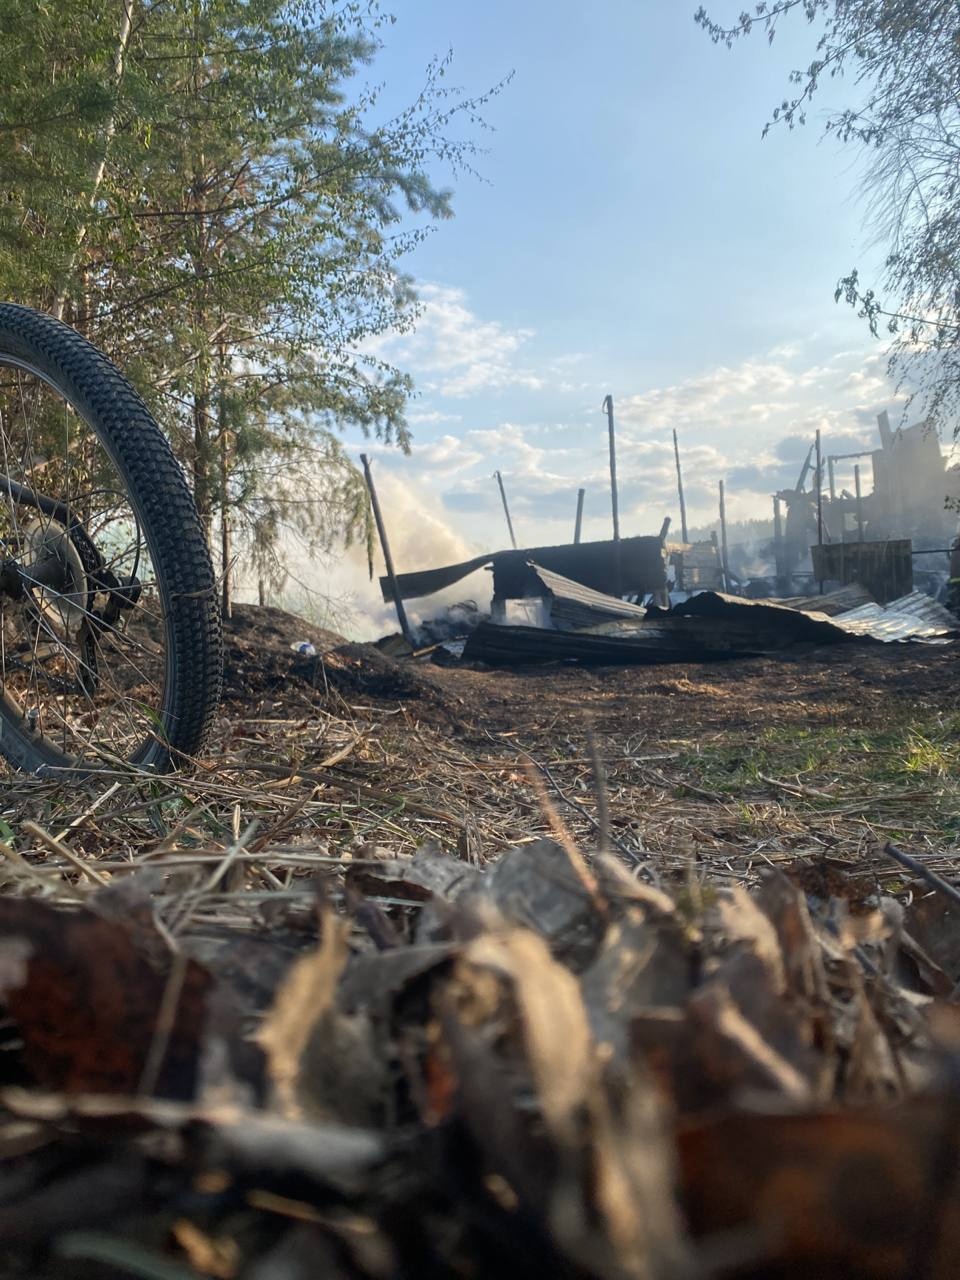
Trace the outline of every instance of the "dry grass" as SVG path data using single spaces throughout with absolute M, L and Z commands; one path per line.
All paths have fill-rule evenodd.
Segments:
M 519 715 L 517 727 L 501 732 L 479 724 L 460 736 L 421 720 L 411 705 L 351 706 L 340 699 L 333 713 L 311 705 L 301 714 L 223 714 L 214 748 L 193 774 L 147 780 L 104 773 L 80 786 L 21 778 L 8 780 L 0 824 L 0 890 L 66 902 L 115 877 L 150 869 L 162 920 L 173 934 L 202 921 L 256 927 L 282 904 L 312 900 L 317 875 L 325 876 L 333 893 L 347 864 L 408 855 L 427 840 L 478 864 L 556 827 L 557 816 L 587 853 L 598 844 L 597 796 L 586 720 L 531 724 Z M 902 708 L 881 729 L 846 729 L 822 722 L 804 730 L 772 720 L 763 730 L 706 726 L 700 734 L 624 733 L 614 722 L 597 726 L 596 744 L 606 778 L 612 846 L 629 868 L 656 883 L 688 880 L 749 883 L 765 867 L 816 855 L 856 864 L 868 859 L 877 876 L 895 881 L 898 869 L 871 856 L 889 839 L 931 856 L 931 866 L 949 876 L 960 873 L 960 750 L 956 717 Z

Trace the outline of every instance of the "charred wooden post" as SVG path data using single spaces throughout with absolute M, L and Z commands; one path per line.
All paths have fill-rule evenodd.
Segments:
M 585 489 L 581 488 L 578 491 L 574 536 L 573 541 L 575 545 L 581 542 L 583 512 L 585 493 Z
M 719 482 L 719 511 L 721 542 L 721 567 L 724 584 L 724 592 L 730 592 L 730 575 L 728 559 L 728 553 L 727 532 L 725 510 L 725 486 L 722 478 Z
M 368 457 L 362 453 L 360 460 L 363 466 L 365 478 L 389 581 L 401 631 L 411 648 L 416 648 L 414 637 L 407 618 L 393 562 L 388 540 Z
M 502 477 L 501 473 L 498 469 L 494 474 L 498 484 L 502 501 L 503 508 L 513 549 L 517 550 L 517 544 Z
M 816 432 L 815 442 L 816 458 L 816 494 L 817 516 L 818 546 L 823 546 L 823 488 L 821 434 L 819 427 Z M 825 587 L 822 577 L 819 581 L 819 591 L 822 595 Z
M 893 440 L 893 434 L 890 426 L 889 415 L 887 411 L 883 410 L 877 416 L 879 432 L 881 439 L 882 449 L 887 450 L 891 448 Z
M 603 402 L 602 408 L 606 411 L 608 419 L 609 449 L 613 535 L 613 539 L 616 543 L 620 538 L 618 502 L 618 495 L 613 397 L 607 394 Z
M 855 493 L 856 503 L 857 539 L 859 544 L 864 542 L 864 531 L 862 501 L 861 480 L 859 463 L 854 468 Z
M 836 497 L 835 476 L 835 458 L 829 455 L 827 460 L 828 470 L 828 483 L 830 498 L 831 502 L 835 501 Z
M 677 430 L 673 428 L 673 439 L 677 477 L 679 504 L 681 523 L 681 533 L 683 542 L 688 543 L 688 533 L 683 485 L 682 472 L 678 444 Z
M 711 541 L 713 545 L 720 576 L 722 589 L 726 592 L 728 585 L 724 570 L 724 566 L 716 530 L 711 531 Z
M 774 530 L 774 546 L 775 572 L 778 592 L 786 592 L 786 575 L 784 551 L 784 538 L 781 501 L 779 494 L 773 496 Z
M 620 548 L 620 538 L 615 431 L 613 398 L 608 394 L 604 399 L 602 408 L 606 410 L 608 421 L 612 516 L 613 530 L 613 555 L 617 588 L 616 595 L 622 595 L 622 568 Z
M 659 539 L 666 555 L 665 550 L 666 541 L 672 521 L 671 517 L 668 514 L 663 521 L 659 533 Z M 665 585 L 659 592 L 655 593 L 655 600 L 658 605 L 665 608 L 669 608 L 670 604 L 668 588 Z

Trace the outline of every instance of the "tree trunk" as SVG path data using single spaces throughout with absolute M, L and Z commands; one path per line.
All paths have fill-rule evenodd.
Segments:
M 225 350 L 221 344 L 218 353 L 219 392 L 219 497 L 221 532 L 221 605 L 223 618 L 228 619 L 232 618 L 232 544 L 229 493 L 229 425 L 227 418 L 225 385 L 227 373 Z
M 117 45 L 114 54 L 111 82 L 114 92 L 118 92 L 122 81 L 133 21 L 134 0 L 122 0 L 123 14 Z M 116 131 L 117 118 L 115 106 L 105 125 L 98 159 L 90 176 L 90 190 L 85 202 L 89 213 L 94 209 L 105 171 L 110 143 Z M 77 230 L 74 245 L 62 272 L 60 285 L 52 308 L 54 316 L 62 320 L 71 281 L 88 227 L 88 222 L 82 222 Z
M 199 515 L 209 543 L 212 527 L 211 460 L 209 415 L 209 393 L 205 377 L 194 392 L 193 407 L 194 447 L 193 452 L 193 479 L 194 497 Z
M 223 504 L 221 508 L 221 561 L 222 565 L 221 602 L 222 616 L 226 619 L 232 618 L 232 548 L 231 529 L 227 505 Z

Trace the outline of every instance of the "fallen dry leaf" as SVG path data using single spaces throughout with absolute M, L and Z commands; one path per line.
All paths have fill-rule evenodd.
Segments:
M 193 1096 L 212 980 L 208 972 L 191 959 L 162 971 L 141 950 L 124 924 L 83 910 L 64 912 L 33 899 L 0 899 L 0 929 L 4 935 L 0 964 L 0 998 L 23 1039 L 22 1065 L 39 1084 L 59 1091 L 134 1094 L 140 1089 L 148 1063 L 153 1062 L 153 1091 L 162 1096 L 187 1099 Z
M 711 1236 L 739 1240 L 739 1265 L 723 1268 L 724 1276 L 775 1275 L 787 1280 L 842 1276 L 850 1280 L 901 1280 L 905 1277 L 946 1280 L 956 1276 L 960 1244 L 960 1188 L 957 1183 L 958 1119 L 956 1104 L 945 1100 L 917 1100 L 890 1110 L 869 1109 L 785 1116 L 732 1113 L 720 1119 L 681 1131 L 679 1138 L 684 1205 L 694 1234 L 709 1246 Z

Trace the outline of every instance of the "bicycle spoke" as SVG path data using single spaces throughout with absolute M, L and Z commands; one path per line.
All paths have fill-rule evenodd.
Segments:
M 4 599 L 0 615 L 0 674 L 4 696 L 18 704 L 27 730 L 72 755 L 107 752 L 123 759 L 156 730 L 162 708 L 166 663 L 166 623 L 148 547 L 119 477 L 96 436 L 50 384 L 16 366 L 0 364 L 0 463 L 8 480 L 24 488 L 5 495 L 2 505 L 2 555 L 15 564 L 25 597 L 17 602 Z M 60 518 L 37 508 L 32 493 L 63 505 Z M 141 597 L 133 606 L 123 596 L 123 584 L 136 576 Z M 95 548 L 99 566 L 91 578 L 90 547 Z

